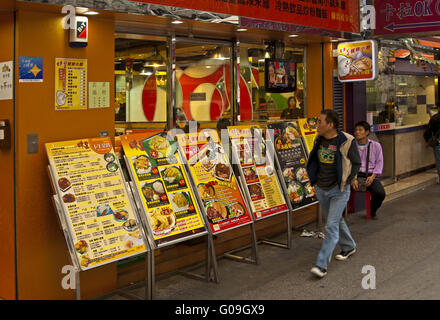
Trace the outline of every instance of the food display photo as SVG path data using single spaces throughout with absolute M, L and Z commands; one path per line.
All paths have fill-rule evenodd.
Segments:
M 165 246 L 178 241 L 182 241 L 195 234 L 206 232 L 206 228 L 188 181 L 187 175 L 177 150 L 177 144 L 168 137 L 166 132 L 158 130 L 152 130 L 145 132 L 126 135 L 121 135 L 121 142 L 125 154 L 130 175 L 135 183 L 136 191 L 139 195 L 145 222 L 149 225 L 149 235 L 158 247 Z
M 240 161 L 239 171 L 245 184 L 244 188 L 248 198 L 255 219 L 263 218 L 272 215 L 284 212 L 288 210 L 277 175 L 273 169 L 273 163 L 266 155 L 266 143 L 262 130 L 257 126 L 229 126 L 228 130 L 231 141 L 232 151 L 236 158 L 242 159 L 241 153 L 245 150 L 251 150 L 251 161 Z
M 181 134 L 177 135 L 178 145 L 182 155 L 187 156 L 190 177 L 196 187 L 197 194 L 203 206 L 203 209 L 212 232 L 218 233 L 232 229 L 252 222 L 252 218 L 246 208 L 245 203 L 235 176 L 231 166 L 225 154 L 216 130 L 207 130 L 206 135 L 190 134 Z M 231 214 L 231 207 L 235 214 Z M 195 150 L 198 152 L 190 152 L 190 150 Z
M 306 168 L 307 160 L 307 153 L 305 145 L 302 138 L 286 139 L 286 132 L 290 126 L 291 122 L 282 122 L 280 123 L 274 123 L 267 126 L 274 131 L 273 137 L 275 145 L 275 155 L 279 165 L 282 176 L 281 182 L 283 183 L 288 195 L 292 208 L 295 209 L 308 205 L 317 201 L 314 188 L 311 185 Z M 310 125 L 314 125 L 315 121 L 306 121 L 309 119 L 299 119 L 298 123 L 303 134 L 303 127 L 309 128 Z M 316 132 L 308 129 L 308 132 Z M 307 141 L 307 137 L 303 140 Z
M 143 253 L 148 249 L 143 233 L 127 247 L 127 243 L 130 232 L 134 232 L 138 222 L 137 214 L 132 205 L 122 174 L 109 137 L 96 138 L 58 142 L 46 144 L 46 148 L 52 181 L 58 195 L 61 209 L 66 221 L 66 240 L 71 243 L 68 248 L 75 248 L 71 258 L 76 260 L 83 271 Z

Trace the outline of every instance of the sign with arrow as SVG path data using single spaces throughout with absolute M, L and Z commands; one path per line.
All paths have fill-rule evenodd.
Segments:
M 376 1 L 375 7 L 376 13 L 376 30 L 374 30 L 375 35 L 390 34 L 408 34 L 438 31 L 440 26 L 440 0 L 386 0 L 382 1 Z

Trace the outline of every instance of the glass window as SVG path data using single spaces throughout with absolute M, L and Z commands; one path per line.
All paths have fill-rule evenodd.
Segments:
M 283 119 L 302 118 L 306 116 L 304 75 L 304 48 L 300 47 L 285 47 L 283 59 L 290 60 L 296 63 L 296 91 L 285 93 L 267 93 L 265 90 L 265 59 L 270 57 L 266 46 L 240 43 L 240 50 L 241 54 L 240 61 L 241 84 L 247 87 L 241 86 L 240 94 L 241 110 L 249 108 L 251 112 L 248 119 L 241 120 L 279 120 L 283 115 Z M 287 110 L 290 104 L 291 111 Z
M 222 118 L 231 118 L 231 46 L 226 46 L 222 44 L 209 43 L 178 39 L 176 43 L 176 113 L 178 125 L 194 119 L 199 122 L 215 122 Z
M 160 40 L 156 38 L 153 40 L 141 40 L 127 39 L 116 38 L 115 43 L 115 120 L 125 122 L 166 122 L 167 110 L 167 43 L 166 39 Z

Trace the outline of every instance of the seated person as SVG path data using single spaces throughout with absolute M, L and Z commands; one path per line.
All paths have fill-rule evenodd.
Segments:
M 384 188 L 380 181 L 376 178 L 382 173 L 383 167 L 383 155 L 381 146 L 378 142 L 368 139 L 368 136 L 370 132 L 370 125 L 367 121 L 363 121 L 356 123 L 354 135 L 362 163 L 361 167 L 356 177 L 367 177 L 365 185 L 372 196 L 371 203 L 371 217 L 376 220 L 376 213 L 386 196 Z M 359 191 L 359 186 L 357 178 L 352 181 L 352 186 L 355 191 Z M 367 173 L 367 153 L 369 149 L 368 171 Z

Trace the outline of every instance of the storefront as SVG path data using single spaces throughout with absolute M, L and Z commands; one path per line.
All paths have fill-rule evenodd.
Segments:
M 69 47 L 69 32 L 63 28 L 62 6 L 41 4 L 36 1 L 9 1 L 1 15 L 0 36 L 7 49 L 0 53 L 1 61 L 14 61 L 16 78 L 12 99 L 0 100 L 0 117 L 11 120 L 12 148 L 0 152 L 2 180 L 10 182 L 2 185 L 7 205 L 0 219 L 5 228 L 0 254 L 8 263 L 2 264 L 0 283 L 0 296 L 9 299 L 72 299 L 75 293 L 61 288 L 62 269 L 71 260 L 50 199 L 52 193 L 47 174 L 47 156 L 44 151 L 45 143 L 103 136 L 111 137 L 116 152 L 121 151 L 119 135 L 151 129 L 169 130 L 175 127 L 184 128 L 190 120 L 196 120 L 202 128 L 217 128 L 219 119 L 227 119 L 231 125 L 257 124 L 265 128 L 268 124 L 279 121 L 290 97 L 295 95 L 295 118 L 317 117 L 323 107 L 332 108 L 333 94 L 334 44 L 330 41 L 351 38 L 358 28 L 357 7 L 353 8 L 345 1 L 338 2 L 338 7 L 326 5 L 301 6 L 299 2 L 260 2 L 253 2 L 252 17 L 239 20 L 240 11 L 233 5 L 230 13 L 224 8 L 217 14 L 198 11 L 218 3 L 211 1 L 201 8 L 194 4 L 188 4 L 189 9 L 181 9 L 130 1 L 110 3 L 95 16 L 89 16 L 89 31 L 87 48 Z M 68 111 L 56 110 L 53 85 L 57 80 L 56 68 L 57 58 L 83 59 L 87 61 L 87 82 L 102 86 L 102 93 L 89 87 L 94 92 L 93 109 L 89 95 L 88 107 Z M 81 274 L 83 298 L 96 296 L 145 277 L 144 263 L 135 261 L 129 264 L 113 263 Z M 162 274 L 204 259 L 203 244 L 181 245 L 156 253 L 156 274 Z M 268 91 L 265 85 L 268 75 L 267 59 L 289 61 L 294 68 L 295 89 L 284 93 Z M 217 254 L 248 244 L 248 231 L 239 229 L 218 236 L 215 243 Z M 20 81 L 19 60 L 26 57 L 41 57 L 41 78 L 37 81 Z M 258 236 L 269 236 L 285 231 L 285 217 L 278 216 L 257 225 Z M 292 225 L 297 226 L 316 220 L 318 206 L 314 205 L 295 212 Z M 269 23 L 267 13 L 260 15 L 264 3 L 279 15 L 279 23 Z M 298 22 L 310 27 L 286 24 L 290 15 L 301 7 Z M 100 9 L 100 5 L 85 1 L 76 5 Z

